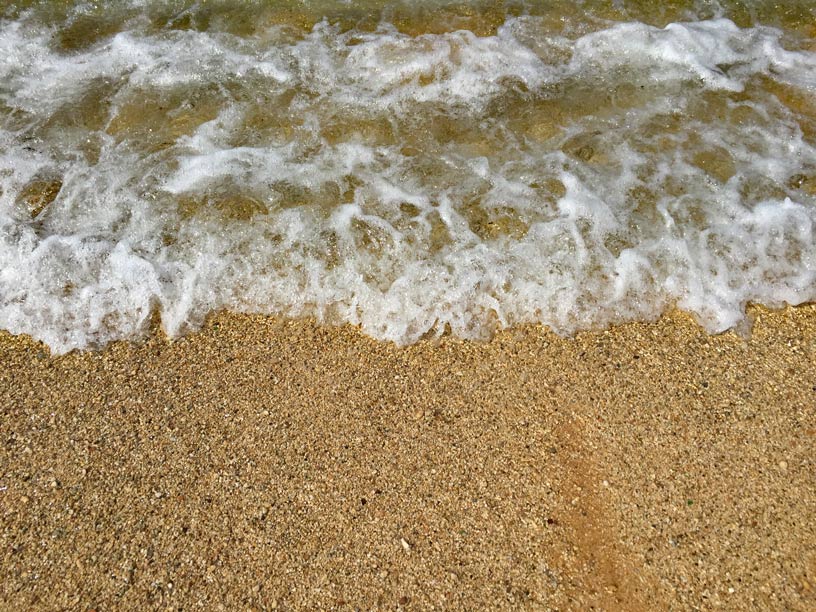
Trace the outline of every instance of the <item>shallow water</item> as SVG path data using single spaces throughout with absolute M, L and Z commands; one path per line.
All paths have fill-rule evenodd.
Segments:
M 812 301 L 816 296 L 816 101 L 816 2 L 670 2 L 391 2 L 184 2 L 133 0 L 111 8 L 83 2 L 16 2 L 0 14 L 0 327 L 42 339 L 57 353 L 143 334 L 154 310 L 171 336 L 196 328 L 207 314 L 220 308 L 356 323 L 373 336 L 405 344 L 448 329 L 464 337 L 485 337 L 498 326 L 540 321 L 561 333 L 656 317 L 673 305 L 692 313 L 710 333 L 742 325 L 747 302 L 776 306 Z

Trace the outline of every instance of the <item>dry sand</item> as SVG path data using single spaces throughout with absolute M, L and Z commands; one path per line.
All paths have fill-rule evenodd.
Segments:
M 318 609 L 813 610 L 816 604 L 816 308 L 810 306 L 773 313 L 759 311 L 751 340 L 729 334 L 711 338 L 682 314 L 564 340 L 536 326 L 511 330 L 484 344 L 447 339 L 401 349 L 367 338 L 354 329 L 236 315 L 219 315 L 199 333 L 173 342 L 157 336 L 138 346 L 119 343 L 103 351 L 55 358 L 32 340 L 0 335 L 0 521 L 0 601 L 3 609 L 168 609 L 287 610 Z

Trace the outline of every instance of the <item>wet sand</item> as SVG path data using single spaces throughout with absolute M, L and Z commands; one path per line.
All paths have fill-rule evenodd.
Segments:
M 42 345 L 25 338 L 0 335 L 0 606 L 4 609 L 225 609 L 229 610 L 374 609 L 675 610 L 813 610 L 816 602 L 816 307 L 810 306 L 773 313 L 757 310 L 753 336 L 708 336 L 685 315 L 671 315 L 654 324 L 633 324 L 564 340 L 536 326 L 509 330 L 486 344 L 447 338 L 403 348 L 371 340 L 354 329 L 231 314 L 214 317 L 201 332 L 173 342 L 158 335 L 140 345 L 116 344 L 101 352 L 50 358 Z

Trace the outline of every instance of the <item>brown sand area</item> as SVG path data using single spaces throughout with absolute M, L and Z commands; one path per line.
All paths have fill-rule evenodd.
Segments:
M 252 610 L 456 609 L 583 610 L 815 610 L 816 595 L 816 306 L 772 312 L 757 309 L 753 336 L 708 335 L 685 315 L 673 314 L 653 324 L 630 324 L 565 340 L 535 325 L 502 332 L 487 344 L 447 338 L 402 348 L 370 339 L 354 328 L 231 314 L 215 316 L 200 332 L 172 342 L 158 334 L 140 344 L 119 343 L 101 351 L 52 358 L 40 343 L 0 334 L 0 608 L 56 610 L 203 609 Z

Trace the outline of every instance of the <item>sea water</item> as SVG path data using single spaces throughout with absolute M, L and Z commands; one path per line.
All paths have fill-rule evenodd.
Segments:
M 484 338 L 500 327 L 537 321 L 562 334 L 633 320 L 652 320 L 671 307 L 688 311 L 712 334 L 743 325 L 748 302 L 777 307 L 816 299 L 816 2 L 685 1 L 393 2 L 127 0 L 122 2 L 42 1 L 13 2 L 0 9 L 0 328 L 44 340 L 56 354 L 143 335 L 156 312 L 172 337 L 196 329 L 210 312 L 222 309 L 352 323 L 374 337 L 404 344 L 448 331 L 466 338 Z

